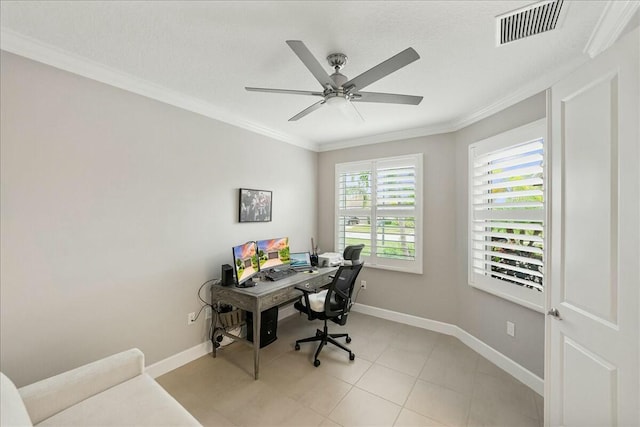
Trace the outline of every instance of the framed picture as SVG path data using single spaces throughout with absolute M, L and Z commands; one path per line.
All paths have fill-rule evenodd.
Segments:
M 272 213 L 272 192 L 264 190 L 244 189 L 239 189 L 239 222 L 270 222 Z

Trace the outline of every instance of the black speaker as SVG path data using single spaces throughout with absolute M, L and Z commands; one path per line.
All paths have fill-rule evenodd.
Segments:
M 221 282 L 223 286 L 230 286 L 234 284 L 234 277 L 233 268 L 228 264 L 223 264 L 221 268 Z
M 278 306 L 273 307 L 273 308 L 263 311 L 261 317 L 260 346 L 262 348 L 276 340 L 278 311 Z M 253 343 L 253 313 L 247 311 L 246 315 L 247 329 L 247 340 Z

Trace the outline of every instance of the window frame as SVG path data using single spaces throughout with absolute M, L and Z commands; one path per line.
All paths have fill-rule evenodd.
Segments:
M 336 252 L 340 252 L 344 249 L 340 247 L 341 236 L 340 219 L 341 215 L 340 204 L 340 174 L 347 172 L 368 170 L 371 174 L 371 207 L 350 211 L 355 216 L 370 216 L 372 224 L 376 222 L 375 218 L 385 216 L 385 212 L 378 213 L 376 202 L 376 172 L 378 164 L 401 163 L 411 163 L 415 168 L 415 199 L 413 213 L 414 219 L 414 246 L 415 256 L 413 260 L 403 260 L 377 256 L 376 251 L 376 226 L 371 226 L 370 239 L 371 245 L 370 249 L 371 255 L 362 257 L 366 267 L 423 275 L 423 153 L 405 155 L 348 162 L 335 164 L 334 201 L 334 247 Z
M 548 220 L 549 210 L 549 174 L 548 161 L 549 143 L 546 119 L 541 119 L 474 143 L 469 145 L 467 170 L 468 174 L 468 201 L 467 256 L 468 284 L 473 287 L 518 304 L 544 314 L 545 298 L 545 290 L 549 276 L 547 271 L 549 234 Z M 500 150 L 505 150 L 539 139 L 543 139 L 543 158 L 542 162 L 543 176 L 543 206 L 541 216 L 543 238 L 542 271 L 544 279 L 542 291 L 537 291 L 502 280 L 486 276 L 482 276 L 474 273 L 474 228 L 475 212 L 473 207 L 474 201 L 474 161 L 475 157 Z

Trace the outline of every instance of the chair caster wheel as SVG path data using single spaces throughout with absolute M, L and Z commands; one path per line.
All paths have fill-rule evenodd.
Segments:
M 320 360 L 316 359 L 315 361 L 314 359 L 314 366 L 316 367 L 320 366 Z
M 300 345 L 296 343 L 294 349 L 295 347 L 295 351 L 299 351 L 300 349 Z
M 222 341 L 224 337 L 221 335 L 220 335 L 216 337 L 216 341 L 219 343 L 222 342 Z
M 316 331 L 316 336 L 318 337 L 322 335 L 322 332 L 319 330 Z
M 216 349 L 220 347 L 221 346 L 219 342 L 214 342 L 214 346 Z
M 347 336 L 346 339 L 346 343 L 350 343 L 352 341 L 351 337 Z
M 355 354 L 354 353 L 350 353 L 349 358 L 352 362 L 355 358 Z

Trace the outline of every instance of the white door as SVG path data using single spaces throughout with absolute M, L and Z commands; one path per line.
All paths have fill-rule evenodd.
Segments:
M 548 314 L 546 320 L 545 426 L 640 426 L 639 326 L 640 246 L 639 102 L 640 95 L 639 74 L 640 32 L 636 29 L 551 89 L 551 205 L 550 290 L 547 301 L 548 309 L 556 309 L 559 317 Z

